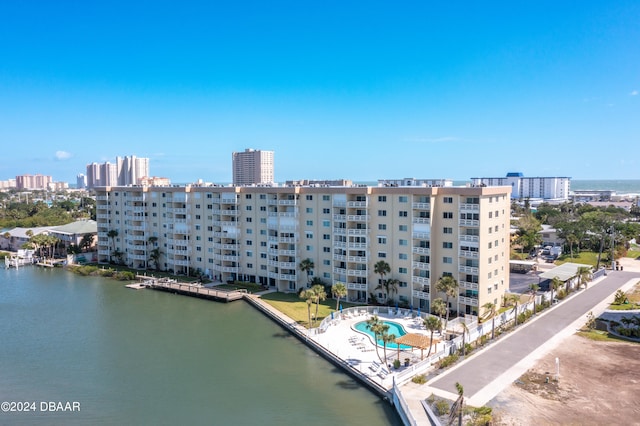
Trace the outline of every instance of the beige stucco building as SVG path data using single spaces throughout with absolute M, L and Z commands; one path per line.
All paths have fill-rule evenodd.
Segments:
M 431 300 L 443 296 L 435 291 L 435 282 L 444 275 L 452 275 L 460 285 L 458 294 L 451 302 L 451 310 L 466 314 L 476 314 L 487 301 L 499 305 L 509 285 L 509 231 L 510 187 L 324 186 L 245 187 L 239 186 L 191 186 L 173 187 L 105 187 L 97 189 L 97 214 L 100 262 L 110 262 L 114 249 L 122 253 L 123 262 L 138 269 L 149 266 L 149 254 L 155 247 L 160 250 L 159 268 L 184 275 L 197 271 L 223 281 L 236 279 L 256 282 L 283 291 L 294 291 L 308 284 L 308 276 L 299 267 L 301 261 L 308 258 L 315 264 L 311 275 L 329 284 L 344 282 L 348 289 L 348 300 L 366 303 L 371 293 L 384 302 L 384 292 L 377 288 L 380 278 L 374 271 L 374 264 L 384 259 L 392 270 L 384 279 L 393 278 L 399 281 L 397 292 L 391 297 L 401 304 L 429 311 Z M 109 238 L 109 231 L 117 231 L 117 237 Z

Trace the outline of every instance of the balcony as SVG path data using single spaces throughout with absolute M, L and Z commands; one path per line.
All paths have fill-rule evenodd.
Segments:
M 347 218 L 348 221 L 361 222 L 365 222 L 370 220 L 370 215 L 348 215 Z
M 347 257 L 348 256 L 343 255 L 333 254 L 333 260 L 338 261 L 346 261 Z
M 296 281 L 296 275 L 286 274 L 281 274 L 273 272 L 269 272 L 269 277 L 275 279 L 289 281 Z
M 147 256 L 143 254 L 128 254 L 128 259 L 134 260 L 145 261 L 147 260 Z
M 459 222 L 459 226 L 464 227 L 478 227 L 479 225 L 479 220 L 465 219 L 460 219 Z
M 412 223 L 417 224 L 429 224 L 431 223 L 431 219 L 429 218 L 425 218 L 415 217 L 412 219 Z
M 419 262 L 413 261 L 412 264 L 412 268 L 417 269 L 428 271 L 430 270 L 430 264 L 428 263 Z
M 97 214 L 97 219 L 109 219 L 110 215 L 108 214 Z
M 466 242 L 479 243 L 479 236 L 469 235 L 460 235 L 459 237 L 459 241 L 462 242 Z
M 459 296 L 459 303 L 461 304 L 473 306 L 477 307 L 478 305 L 478 299 L 476 298 L 469 297 L 463 296 Z
M 238 273 L 238 267 L 223 266 L 219 266 L 217 270 L 228 273 Z
M 298 216 L 298 213 L 296 212 L 269 212 L 268 215 L 270 217 L 285 217 L 294 218 Z
M 348 256 L 348 262 L 355 263 L 367 263 L 367 259 L 366 257 L 354 256 Z
M 365 277 L 368 275 L 368 271 L 364 270 L 353 270 L 349 269 L 347 273 L 348 276 Z
M 345 269 L 333 267 L 333 272 L 334 274 L 345 275 L 347 274 L 347 270 Z
M 333 217 L 334 220 L 337 221 L 342 221 L 342 222 L 346 221 L 346 215 L 338 214 L 334 214 Z
M 228 210 L 214 209 L 212 212 L 213 214 L 218 215 L 233 216 L 237 216 L 238 214 L 238 210 Z
M 96 201 L 108 201 L 108 196 L 104 195 L 100 195 L 96 197 Z
M 459 257 L 473 259 L 477 259 L 479 256 L 479 252 L 477 251 L 464 250 L 460 250 L 459 253 Z
M 367 201 L 348 201 L 347 203 L 347 207 L 352 208 L 356 208 L 367 207 Z
M 100 204 L 96 205 L 97 210 L 107 210 L 109 206 L 106 204 Z
M 188 267 L 189 265 L 189 261 L 187 260 L 174 260 L 168 259 L 167 262 L 168 264 L 172 264 L 178 266 L 183 266 Z
M 214 254 L 213 258 L 217 260 L 228 261 L 232 261 L 236 262 L 239 261 L 239 256 L 237 255 L 228 255 Z
M 417 290 L 413 290 L 412 295 L 414 297 L 420 299 L 426 300 L 430 300 L 430 293 L 428 292 L 421 291 Z
M 425 286 L 429 286 L 430 284 L 430 278 L 423 277 L 417 276 L 412 276 L 412 282 L 416 284 L 420 284 Z
M 285 206 L 295 206 L 296 204 L 296 200 L 278 200 L 278 205 Z
M 350 290 L 367 291 L 368 287 L 367 284 L 359 283 L 347 283 L 347 289 Z
M 369 231 L 368 229 L 348 229 L 348 235 L 352 235 L 359 236 L 366 235 L 370 232 Z
M 418 247 L 413 247 L 412 249 L 412 253 L 417 254 L 426 255 L 430 255 L 430 248 Z
M 424 232 L 414 232 L 413 231 L 412 236 L 414 239 L 425 240 L 429 240 L 430 238 L 430 233 Z
M 347 234 L 347 230 L 343 228 L 334 228 L 333 231 L 334 234 L 341 235 L 345 235 Z
M 333 245 L 334 247 L 339 248 L 345 248 L 347 247 L 347 243 L 345 242 L 334 242 Z
M 479 268 L 478 267 L 474 267 L 461 265 L 459 267 L 459 272 L 470 274 L 475 274 L 476 276 L 479 272 Z
M 334 198 L 333 200 L 333 204 L 331 205 L 338 207 L 345 207 L 346 205 L 347 204 L 345 200 L 338 200 Z
M 187 209 L 185 208 L 167 208 L 167 212 L 170 213 L 177 214 L 181 214 L 186 215 L 187 213 Z
M 109 256 L 110 252 L 110 250 L 106 249 L 108 250 L 99 249 L 98 251 L 98 255 L 105 256 Z
M 460 211 L 464 211 L 479 212 L 480 208 L 480 204 L 461 203 L 459 209 Z
M 427 203 L 415 202 L 412 204 L 412 208 L 418 210 L 430 210 L 430 203 Z
M 476 292 L 479 288 L 479 285 L 480 284 L 466 281 L 461 281 L 459 282 L 459 286 L 461 289 L 470 290 L 476 290 Z

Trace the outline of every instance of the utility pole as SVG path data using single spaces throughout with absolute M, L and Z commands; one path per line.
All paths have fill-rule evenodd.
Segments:
M 615 252 L 615 232 L 614 225 L 611 225 L 610 229 L 611 233 L 611 258 L 612 264 L 611 262 L 612 268 L 612 272 L 615 268 L 615 256 L 614 258 Z

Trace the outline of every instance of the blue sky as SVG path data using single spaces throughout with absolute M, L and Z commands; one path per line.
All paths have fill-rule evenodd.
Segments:
M 375 2 L 341 1 L 187 2 L 124 2 L 0 2 L 0 180 L 28 173 L 50 174 L 56 180 L 73 182 L 90 162 L 115 161 L 116 156 L 134 155 L 150 158 L 151 174 L 178 181 L 231 181 L 231 152 L 251 148 L 275 151 L 275 179 L 346 178 L 361 181 L 401 177 L 465 179 L 482 176 L 502 176 L 513 170 L 529 176 L 570 176 L 576 179 L 640 179 L 640 1 L 530 2 Z

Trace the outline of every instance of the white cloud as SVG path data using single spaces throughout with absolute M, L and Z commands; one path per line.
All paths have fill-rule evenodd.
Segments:
M 630 94 L 630 96 L 637 96 L 639 94 L 638 90 L 633 90 Z
M 56 160 L 66 160 L 72 157 L 72 154 L 68 152 L 59 150 L 55 152 L 55 156 Z

